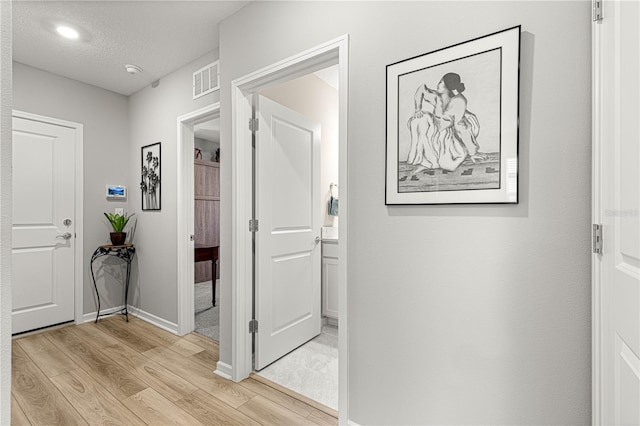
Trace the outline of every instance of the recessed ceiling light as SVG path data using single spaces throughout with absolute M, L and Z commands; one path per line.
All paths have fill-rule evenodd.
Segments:
M 130 64 L 126 64 L 125 66 L 125 70 L 130 74 L 134 75 L 138 74 L 142 72 L 142 68 L 141 68 L 138 66 Z
M 56 29 L 57 32 L 64 37 L 70 39 L 78 39 L 79 37 L 79 33 L 75 30 L 67 26 L 58 26 Z

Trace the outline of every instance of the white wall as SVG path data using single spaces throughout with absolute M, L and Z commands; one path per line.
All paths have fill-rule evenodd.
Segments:
M 220 141 L 212 141 L 195 137 L 194 140 L 194 144 L 195 148 L 201 149 L 202 159 L 208 161 L 215 161 L 215 152 L 220 146 Z
M 222 150 L 230 153 L 231 109 L 230 82 L 235 79 L 346 33 L 350 35 L 349 125 L 348 176 L 350 187 L 349 208 L 349 419 L 362 424 L 590 424 L 590 136 L 591 126 L 590 67 L 590 3 L 585 1 L 489 2 L 254 2 L 223 22 L 220 33 Z M 385 65 L 521 23 L 522 31 L 520 110 L 520 205 L 384 206 L 385 138 Z M 222 246 L 230 244 L 231 210 L 227 204 L 221 211 Z M 230 363 L 231 330 L 221 329 L 221 362 Z M 222 167 L 221 192 L 228 200 L 231 194 L 231 167 Z M 222 265 L 222 280 L 230 282 L 230 253 L 225 254 Z M 230 290 L 222 288 L 222 305 L 230 303 Z M 222 322 L 230 325 L 230 313 L 222 309 Z
M 321 162 L 320 185 L 321 198 L 319 215 L 322 219 L 322 226 L 338 226 L 338 217 L 328 215 L 328 202 L 330 195 L 330 183 L 338 183 L 339 150 L 338 131 L 338 91 L 314 74 L 310 74 L 290 81 L 272 86 L 262 90 L 261 94 L 301 114 L 313 119 L 321 124 Z M 334 191 L 334 195 L 339 196 L 337 187 Z
M 220 99 L 217 91 L 194 100 L 192 98 L 192 75 L 194 71 L 218 59 L 218 52 L 214 51 L 188 64 L 165 77 L 161 78 L 159 86 L 155 88 L 148 87 L 129 97 L 130 146 L 128 150 L 130 175 L 132 180 L 132 191 L 130 191 L 130 207 L 138 217 L 138 227 L 136 233 L 136 240 L 138 268 L 132 272 L 132 284 L 129 303 L 174 325 L 177 321 L 177 252 L 176 248 L 177 228 L 177 117 L 216 102 Z M 141 162 L 140 147 L 161 141 L 161 211 L 142 211 L 139 186 Z
M 12 125 L 11 121 L 12 111 L 12 29 L 11 14 L 12 2 L 1 1 L 0 6 L 0 171 L 0 421 L 1 425 L 10 424 L 11 420 L 11 313 L 12 309 L 11 292 L 11 217 L 12 213 L 11 172 L 12 161 L 11 156 L 12 146 L 11 141 Z
M 83 124 L 84 136 L 83 160 L 84 164 L 84 225 L 83 258 L 86 263 L 83 269 L 83 297 L 84 313 L 96 312 L 95 293 L 89 271 L 89 260 L 97 246 L 110 243 L 109 234 L 112 230 L 102 212 L 113 212 L 115 207 L 122 207 L 131 212 L 130 201 L 108 201 L 105 197 L 105 184 L 124 184 L 132 192 L 136 190 L 135 181 L 130 180 L 127 98 L 122 95 L 34 68 L 14 61 L 13 81 L 14 109 Z M 96 265 L 96 270 L 107 271 L 114 275 L 98 273 L 97 280 L 100 290 L 102 309 L 123 305 L 121 274 L 123 270 L 116 262 L 115 266 L 100 268 Z

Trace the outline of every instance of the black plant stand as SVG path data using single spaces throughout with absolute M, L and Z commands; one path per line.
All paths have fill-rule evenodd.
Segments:
M 110 245 L 103 245 L 98 247 L 94 252 L 91 258 L 90 265 L 91 274 L 97 298 L 97 315 L 95 321 L 97 323 L 99 316 L 110 315 L 112 313 L 100 315 L 100 298 L 98 289 L 96 283 L 93 267 L 94 261 L 99 258 L 105 256 L 112 256 L 117 257 L 125 261 L 127 266 L 125 281 L 124 306 L 120 313 L 124 315 L 128 323 L 128 311 L 127 306 L 130 275 L 131 267 L 131 263 L 135 255 L 135 246 L 132 244 L 127 244 L 118 246 Z

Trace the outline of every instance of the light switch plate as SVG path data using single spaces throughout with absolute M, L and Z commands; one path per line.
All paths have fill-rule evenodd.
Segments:
M 321 235 L 323 239 L 338 239 L 338 227 L 321 227 Z

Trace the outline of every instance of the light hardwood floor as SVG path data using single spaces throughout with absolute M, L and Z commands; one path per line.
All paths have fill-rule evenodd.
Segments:
M 213 374 L 218 357 L 217 342 L 193 333 L 182 337 L 171 334 L 132 316 L 128 324 L 121 316 L 102 318 L 99 322 L 61 328 L 14 339 L 12 346 L 12 425 L 103 425 L 168 425 L 337 425 L 336 412 L 253 377 L 237 384 Z

